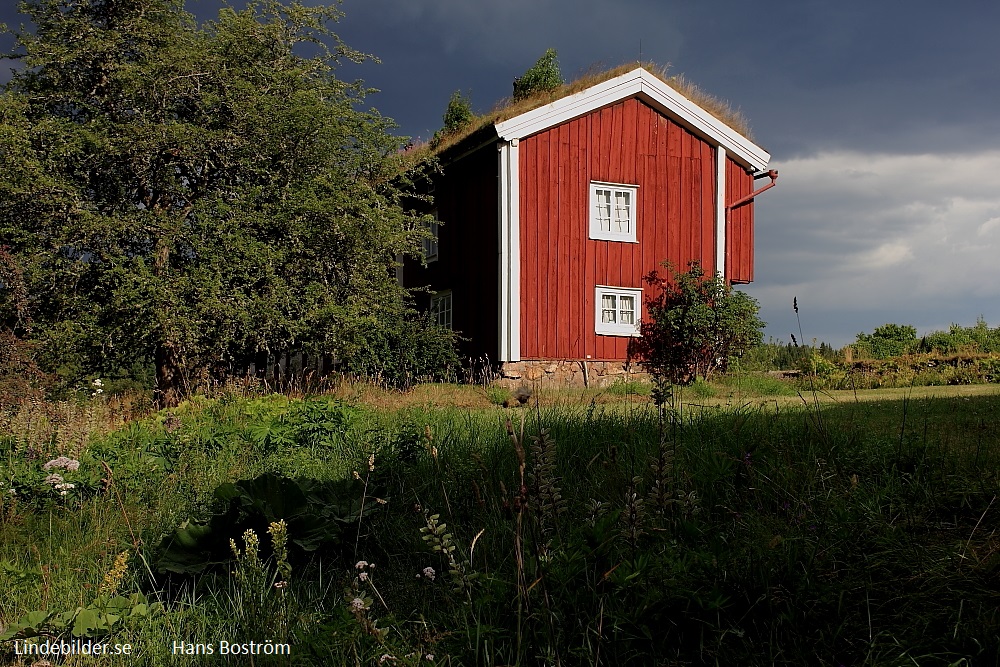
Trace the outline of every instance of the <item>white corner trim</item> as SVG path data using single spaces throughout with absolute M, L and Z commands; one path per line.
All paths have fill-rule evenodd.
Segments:
M 498 208 L 499 236 L 499 293 L 498 362 L 520 361 L 520 272 L 518 139 L 499 143 L 498 175 L 499 179 Z
M 638 68 L 629 72 L 495 125 L 497 133 L 504 140 L 519 139 L 632 96 L 638 96 L 662 113 L 672 117 L 717 145 L 725 148 L 748 167 L 759 171 L 765 169 L 771 157 L 768 153 L 643 68 Z
M 715 271 L 725 279 L 726 264 L 727 230 L 727 214 L 725 205 L 726 191 L 726 170 L 727 162 L 726 149 L 722 146 L 718 146 L 716 150 L 716 201 L 715 205 L 716 221 L 716 249 L 715 253 L 716 265 Z

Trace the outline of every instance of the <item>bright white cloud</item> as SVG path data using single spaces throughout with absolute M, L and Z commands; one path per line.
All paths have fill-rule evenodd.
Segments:
M 964 155 L 871 155 L 847 151 L 826 153 L 773 165 L 781 171 L 778 188 L 757 200 L 757 284 L 749 289 L 762 303 L 765 319 L 776 320 L 781 329 L 789 329 L 789 304 L 794 295 L 825 320 L 838 321 L 849 335 L 893 320 L 929 329 L 949 320 L 972 324 L 980 313 L 993 325 L 1000 325 L 1000 163 L 1000 150 Z M 831 332 L 826 339 L 837 339 L 843 332 Z

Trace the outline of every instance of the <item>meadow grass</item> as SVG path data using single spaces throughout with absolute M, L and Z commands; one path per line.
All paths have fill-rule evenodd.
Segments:
M 681 389 L 661 412 L 644 395 L 596 390 L 536 391 L 527 408 L 500 409 L 480 387 L 430 386 L 401 395 L 365 386 L 339 386 L 330 396 L 291 397 L 243 392 L 195 398 L 174 410 L 127 421 L 87 416 L 107 409 L 103 397 L 64 422 L 14 421 L 1 454 L 0 555 L 8 592 L 0 597 L 0 624 L 9 628 L 30 611 L 70 611 L 93 604 L 119 553 L 130 554 L 120 593 L 142 593 L 164 605 L 161 612 L 131 618 L 110 635 L 139 647 L 135 665 L 205 664 L 206 657 L 170 654 L 174 639 L 199 643 L 288 637 L 293 658 L 230 657 L 226 664 L 574 665 L 667 664 L 997 664 L 1000 641 L 1000 533 L 1000 399 L 992 386 L 784 395 L 767 382 L 712 382 L 712 391 Z M 155 571 L 161 538 L 185 521 L 211 513 L 218 485 L 266 473 L 322 480 L 359 478 L 371 512 L 319 551 L 299 554 L 284 588 L 261 529 L 261 576 L 239 578 L 239 560 L 178 585 Z M 42 480 L 41 464 L 60 453 L 79 457 L 79 485 L 67 497 L 52 493 Z M 377 563 L 377 569 L 357 569 L 357 562 Z M 75 657 L 66 664 L 99 664 Z

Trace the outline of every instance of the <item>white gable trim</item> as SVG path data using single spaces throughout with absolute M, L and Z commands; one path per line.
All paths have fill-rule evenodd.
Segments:
M 643 68 L 637 69 L 546 105 L 496 124 L 496 132 L 504 140 L 520 139 L 635 95 L 654 108 L 703 136 L 716 146 L 722 146 L 736 159 L 755 170 L 765 170 L 770 158 L 768 153 Z
M 518 138 L 498 144 L 499 155 L 498 174 L 500 183 L 498 207 L 499 231 L 499 251 L 498 256 L 500 281 L 499 288 L 499 339 L 498 362 L 520 361 L 520 251 L 519 228 L 519 181 Z

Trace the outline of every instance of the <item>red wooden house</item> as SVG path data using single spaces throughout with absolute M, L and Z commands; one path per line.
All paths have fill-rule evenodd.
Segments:
M 425 243 L 426 266 L 408 262 L 402 270 L 406 287 L 430 286 L 430 308 L 439 321 L 467 337 L 466 353 L 502 364 L 508 377 L 537 379 L 547 374 L 609 374 L 621 371 L 630 337 L 635 336 L 644 309 L 644 276 L 667 260 L 683 269 L 692 259 L 720 273 L 733 284 L 753 280 L 753 181 L 767 173 L 768 153 L 645 69 L 639 68 L 476 131 L 440 155 L 444 171 L 433 180 L 437 240 Z

